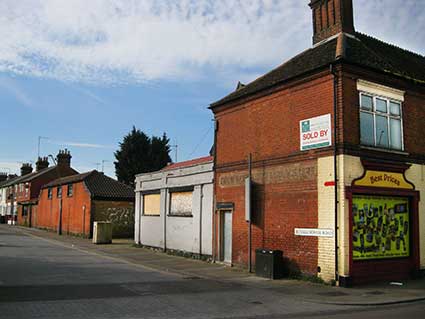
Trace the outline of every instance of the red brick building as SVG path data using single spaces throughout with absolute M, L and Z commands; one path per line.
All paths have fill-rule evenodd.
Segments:
M 41 187 L 51 181 L 61 177 L 77 174 L 78 172 L 71 167 L 71 160 L 72 156 L 68 150 L 59 151 L 59 152 L 56 158 L 57 165 L 49 167 L 49 162 L 47 157 L 38 159 L 36 163 L 36 168 L 35 172 L 32 172 L 32 166 L 25 163 L 21 169 L 21 177 L 11 181 L 9 196 L 9 202 L 11 202 L 13 197 L 15 201 L 14 205 L 17 207 L 17 224 L 31 227 L 36 222 L 37 214 L 37 205 Z
M 134 190 L 130 187 L 119 182 L 97 171 L 92 171 L 85 173 L 66 177 L 55 180 L 43 186 L 39 198 L 39 205 L 35 227 L 57 231 L 59 233 L 82 235 L 88 237 L 92 237 L 93 221 L 111 221 L 113 225 L 113 235 L 115 238 L 128 237 L 132 237 L 134 233 Z
M 336 280 L 342 285 L 380 279 L 402 279 L 425 269 L 425 206 L 419 195 L 425 191 L 425 144 L 421 136 L 421 129 L 425 121 L 425 58 L 421 56 L 357 32 L 354 27 L 352 0 L 311 0 L 313 23 L 313 46 L 275 69 L 247 85 L 238 85 L 236 91 L 210 105 L 216 119 L 215 146 L 215 185 L 216 207 L 214 230 L 214 254 L 216 259 L 245 267 L 251 261 L 255 266 L 255 248 L 281 249 L 294 266 L 305 273 L 319 276 L 326 280 Z M 245 179 L 249 175 L 248 160 L 250 154 L 253 187 L 251 201 L 252 226 L 245 219 L 246 190 Z

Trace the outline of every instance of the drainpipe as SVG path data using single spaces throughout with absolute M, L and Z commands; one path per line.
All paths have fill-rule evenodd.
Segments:
M 58 232 L 57 230 L 58 235 L 62 235 L 62 197 L 59 202 L 59 213 L 58 228 Z
M 85 233 L 85 220 L 86 216 L 85 218 L 86 214 L 86 205 L 83 205 L 82 210 L 83 208 L 83 215 L 82 228 L 82 232 L 83 236 L 87 235 Z
M 248 226 L 248 272 L 251 273 L 252 269 L 252 222 L 251 209 L 251 205 L 250 203 L 249 205 L 249 210 L 248 215 L 249 213 L 248 219 L 249 217 Z M 252 156 L 250 152 L 248 159 L 248 169 L 249 177 L 248 175 L 249 181 L 249 193 L 244 195 L 246 196 L 248 195 L 249 196 L 248 200 L 251 204 L 251 193 L 252 173 Z
M 334 103 L 333 108 L 334 114 L 333 118 L 334 130 L 334 156 L 333 160 L 334 172 L 334 201 L 335 205 L 334 210 L 335 208 L 334 215 L 334 226 L 335 248 L 334 246 L 335 252 L 335 281 L 337 282 L 339 279 L 339 259 L 338 232 L 339 228 L 338 227 L 338 208 L 339 204 L 338 199 L 338 182 L 337 159 L 337 151 L 338 153 L 337 144 L 337 127 L 338 129 L 337 120 L 337 96 L 338 76 L 335 70 L 334 64 L 330 64 L 330 71 L 333 76 L 334 80 L 334 99 L 333 97 Z
M 168 176 L 170 176 L 170 174 L 167 174 L 165 177 L 164 194 L 165 192 L 164 201 L 164 206 L 163 204 L 164 210 L 163 212 L 164 216 L 163 237 L 164 247 L 163 249 L 165 253 L 167 249 L 166 243 L 167 237 L 166 239 L 167 223 L 167 213 L 168 211 L 167 206 L 169 193 L 168 190 Z

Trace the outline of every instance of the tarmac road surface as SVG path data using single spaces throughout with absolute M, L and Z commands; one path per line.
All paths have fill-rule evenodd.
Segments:
M 366 307 L 323 304 L 304 301 L 287 290 L 274 289 L 237 282 L 206 279 L 185 276 L 157 271 L 67 246 L 55 241 L 29 236 L 6 225 L 0 225 L 0 318 L 138 318 L 388 318 L 425 318 L 425 302 L 419 302 L 399 305 Z

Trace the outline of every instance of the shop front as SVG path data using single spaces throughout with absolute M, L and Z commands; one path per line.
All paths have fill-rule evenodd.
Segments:
M 387 280 L 403 280 L 416 275 L 420 269 L 419 248 L 419 212 L 418 208 L 419 192 L 415 190 L 415 185 L 407 180 L 404 173 L 410 167 L 406 165 L 385 165 L 372 162 L 362 161 L 364 172 L 363 176 L 353 181 L 351 186 L 346 188 L 346 194 L 349 204 L 349 263 L 351 282 L 355 284 L 367 282 Z

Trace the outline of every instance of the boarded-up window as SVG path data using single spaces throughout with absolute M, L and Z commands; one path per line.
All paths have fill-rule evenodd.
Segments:
M 143 215 L 158 216 L 160 215 L 160 194 L 145 194 L 147 195 L 143 195 Z
M 183 192 L 172 192 L 170 196 L 170 215 L 179 216 L 192 216 L 192 191 L 185 191 Z

